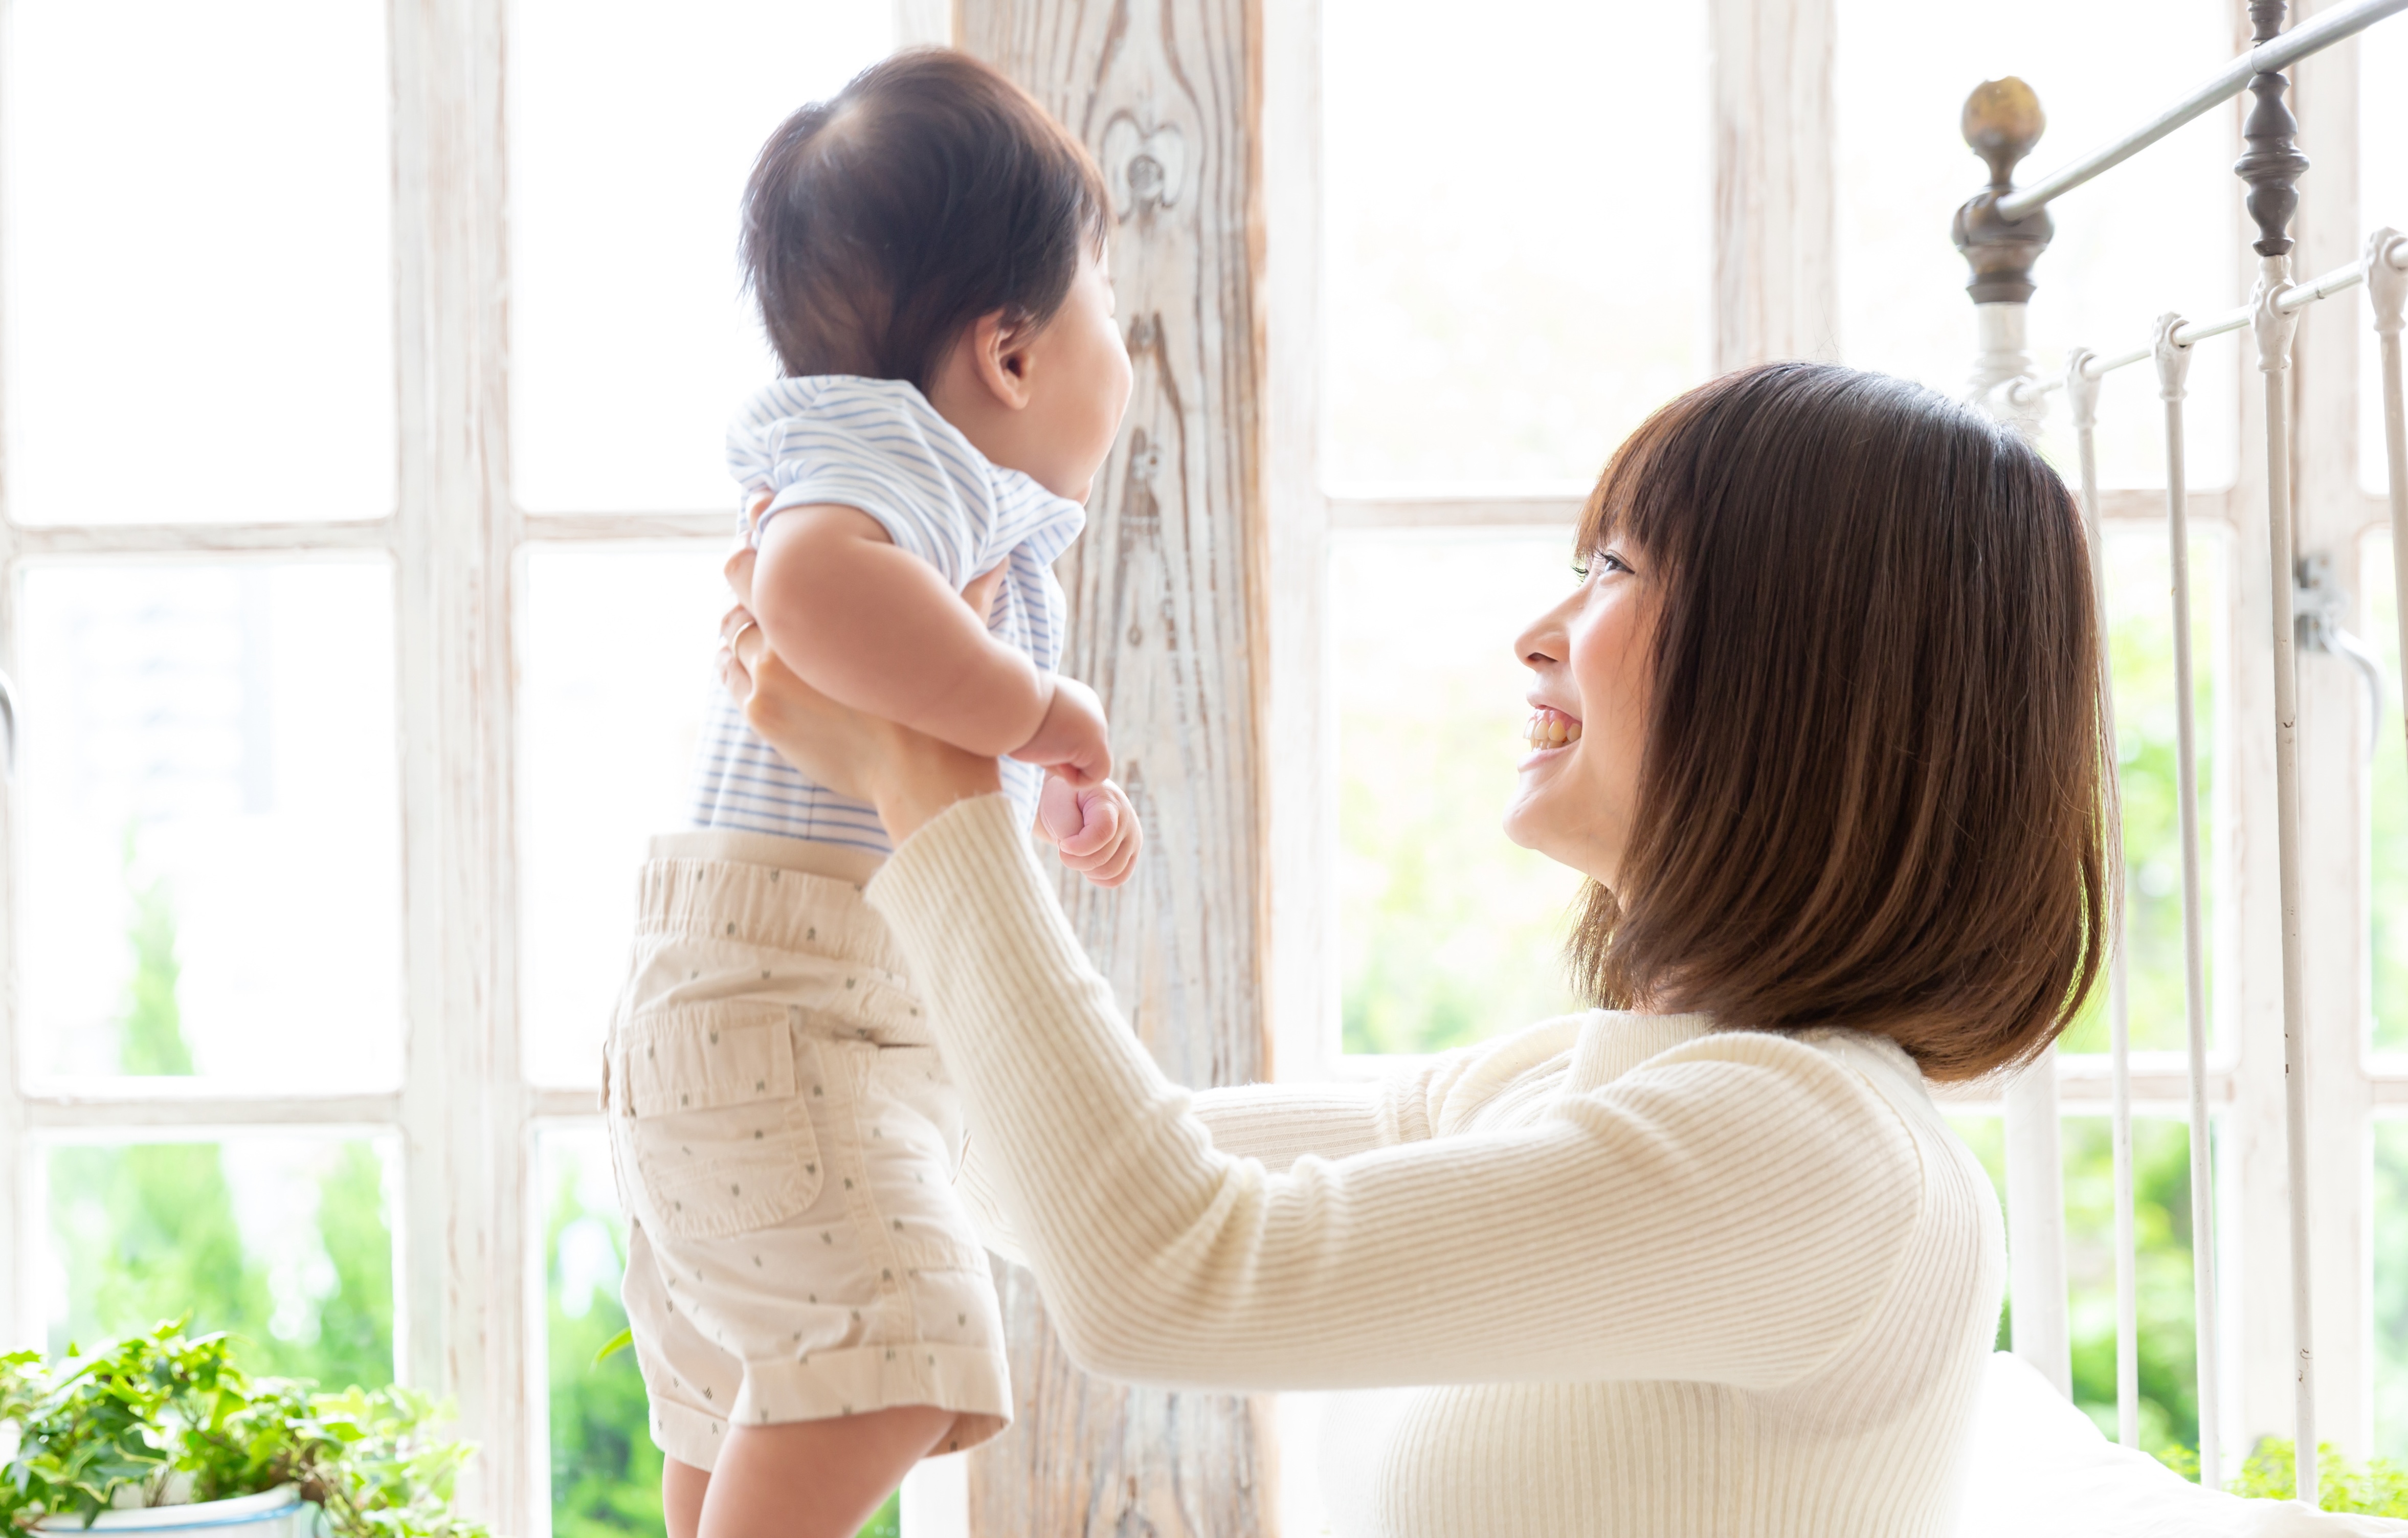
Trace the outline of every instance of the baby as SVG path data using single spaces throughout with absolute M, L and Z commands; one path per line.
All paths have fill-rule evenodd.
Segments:
M 807 781 L 756 737 L 723 693 L 699 757 L 694 830 L 657 839 L 641 878 L 634 965 L 611 1027 L 605 1087 L 616 1169 L 632 1229 L 624 1297 L 660 1448 L 670 1538 L 851 1535 L 920 1457 L 968 1447 L 1003 1429 L 1011 1405 L 999 1315 L 984 1254 L 953 1186 L 963 1141 L 960 1113 L 893 941 L 860 892 L 892 847 L 872 807 Z M 781 662 L 831 697 L 1002 761 L 1003 786 L 1025 820 L 1101 884 L 1123 879 L 1140 838 L 1093 692 L 1058 675 L 1066 606 L 1050 564 L 1082 532 L 1083 499 L 1115 437 L 1132 380 L 1104 265 L 1109 197 L 1085 151 L 1020 90 L 968 56 L 935 50 L 896 55 L 786 121 L 764 147 L 745 194 L 742 252 L 783 377 L 753 397 L 729 429 L 729 454 L 756 544 L 752 613 Z

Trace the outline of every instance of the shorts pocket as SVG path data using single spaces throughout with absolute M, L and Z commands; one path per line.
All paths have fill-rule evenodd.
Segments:
M 823 1184 L 822 1160 L 801 1095 L 818 1077 L 815 1042 L 797 1040 L 784 1005 L 718 1002 L 639 1015 L 626 1025 L 622 1051 L 637 1177 L 660 1226 L 681 1238 L 727 1237 L 787 1221 L 807 1208 Z

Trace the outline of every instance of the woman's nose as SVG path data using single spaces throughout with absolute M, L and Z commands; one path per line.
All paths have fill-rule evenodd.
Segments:
M 1562 662 L 1568 654 L 1566 611 L 1578 599 L 1576 594 L 1537 618 L 1516 638 L 1515 648 L 1518 660 L 1534 670 L 1542 670 Z

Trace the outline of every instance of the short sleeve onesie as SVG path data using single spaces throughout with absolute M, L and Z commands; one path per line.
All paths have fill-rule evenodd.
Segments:
M 788 509 L 811 504 L 855 508 L 877 521 L 897 547 L 929 563 L 956 591 L 998 566 L 1009 568 L 989 623 L 990 633 L 1053 672 L 1062 654 L 1066 602 L 1051 564 L 1080 535 L 1085 519 L 1082 506 L 1051 492 L 1025 474 L 991 463 L 909 382 L 838 375 L 780 379 L 754 395 L 731 422 L 726 438 L 727 465 L 749 500 L 767 490 L 773 497 L 757 528 Z M 735 701 L 722 689 L 714 699 L 697 757 L 692 809 L 693 826 L 786 836 L 887 855 L 893 848 L 871 806 L 815 783 L 788 765 L 747 726 Z M 1038 767 L 1003 759 L 1003 786 L 1026 827 L 1034 819 L 1043 774 Z

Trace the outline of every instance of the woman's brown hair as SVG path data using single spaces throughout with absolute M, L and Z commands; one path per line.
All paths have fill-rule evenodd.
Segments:
M 1584 510 L 1580 550 L 1628 539 L 1657 582 L 1654 714 L 1619 892 L 1592 885 L 1570 950 L 1577 978 L 1598 1004 L 1709 1012 L 1725 1027 L 1783 1030 L 1838 1026 L 1890 1036 L 1938 1080 L 1967 1080 L 2028 1060 L 2055 1037 L 2092 991 L 2102 963 L 2115 870 L 2094 593 L 2081 516 L 2064 483 L 2026 442 L 1976 411 L 1913 382 L 1835 366 L 1785 362 L 1740 370 L 1659 409 L 1616 453 Z

